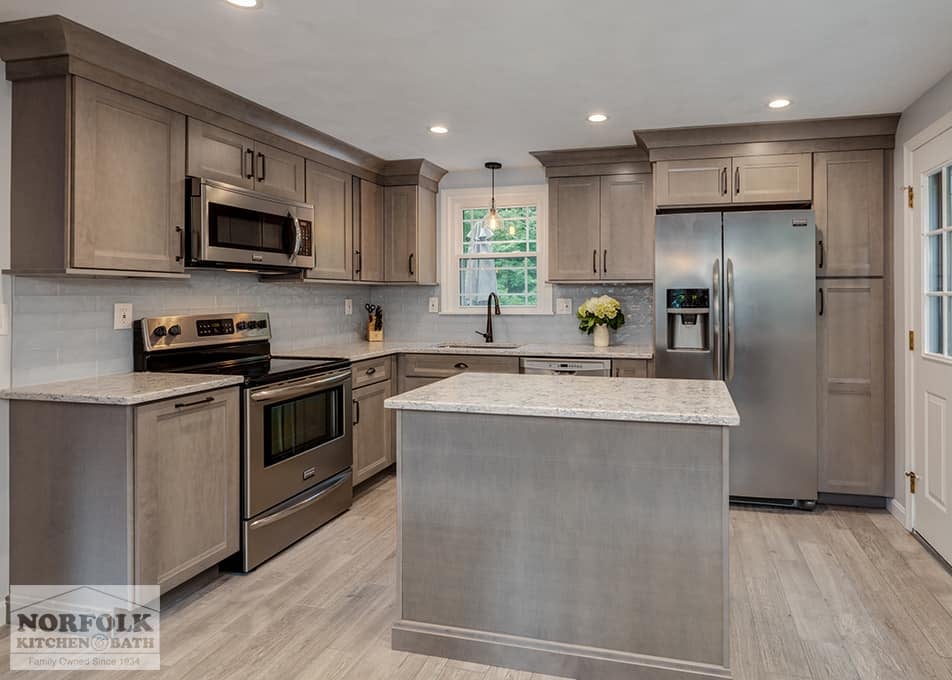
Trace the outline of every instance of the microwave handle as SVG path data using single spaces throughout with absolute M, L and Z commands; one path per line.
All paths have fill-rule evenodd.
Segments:
M 294 243 L 289 257 L 289 261 L 291 264 L 295 263 L 297 255 L 299 255 L 302 247 L 303 233 L 300 221 L 293 213 L 289 212 L 288 215 L 292 221 L 294 228 Z

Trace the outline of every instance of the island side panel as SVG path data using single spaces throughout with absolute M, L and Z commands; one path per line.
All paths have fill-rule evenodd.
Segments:
M 405 411 L 400 413 L 399 465 L 400 601 L 403 620 L 657 657 L 728 668 L 729 632 L 727 613 L 727 460 L 725 427 Z

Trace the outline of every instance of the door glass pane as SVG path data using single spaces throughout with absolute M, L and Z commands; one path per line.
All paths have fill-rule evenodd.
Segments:
M 943 277 L 944 269 L 943 246 L 947 236 L 944 234 L 937 234 L 932 236 L 928 236 L 926 246 L 927 250 L 926 257 L 927 264 L 926 279 L 926 290 L 930 292 L 941 292 L 943 289 Z
M 934 354 L 943 354 L 945 349 L 944 342 L 944 298 L 937 296 L 928 296 L 926 299 L 925 320 L 926 344 L 926 352 Z
M 343 387 L 338 387 L 333 389 L 269 405 L 265 409 L 265 440 L 264 463 L 266 467 L 309 450 L 333 440 L 343 435 Z
M 934 231 L 942 227 L 942 172 L 940 171 L 929 176 L 927 182 L 927 191 L 928 195 L 927 214 L 926 231 Z

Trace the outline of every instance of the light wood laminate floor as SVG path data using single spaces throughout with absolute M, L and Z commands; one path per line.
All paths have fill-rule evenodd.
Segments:
M 736 680 L 828 679 L 833 680 L 952 680 L 952 576 L 885 512 L 822 507 L 813 513 L 745 508 L 731 510 L 731 601 L 733 666 Z M 395 617 L 395 477 L 385 475 L 363 490 L 350 511 L 249 575 L 226 574 L 162 613 L 162 672 L 55 673 L 57 678 L 120 680 L 267 678 L 337 680 L 549 680 L 544 676 L 391 651 L 388 630 Z M 37 673 L 7 673 L 3 677 L 37 677 Z M 6 658 L 9 646 L 4 632 L 0 652 Z

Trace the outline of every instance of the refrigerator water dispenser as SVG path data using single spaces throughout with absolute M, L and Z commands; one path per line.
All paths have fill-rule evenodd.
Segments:
M 683 350 L 708 351 L 710 310 L 709 303 L 709 288 L 677 288 L 667 290 L 667 350 Z

